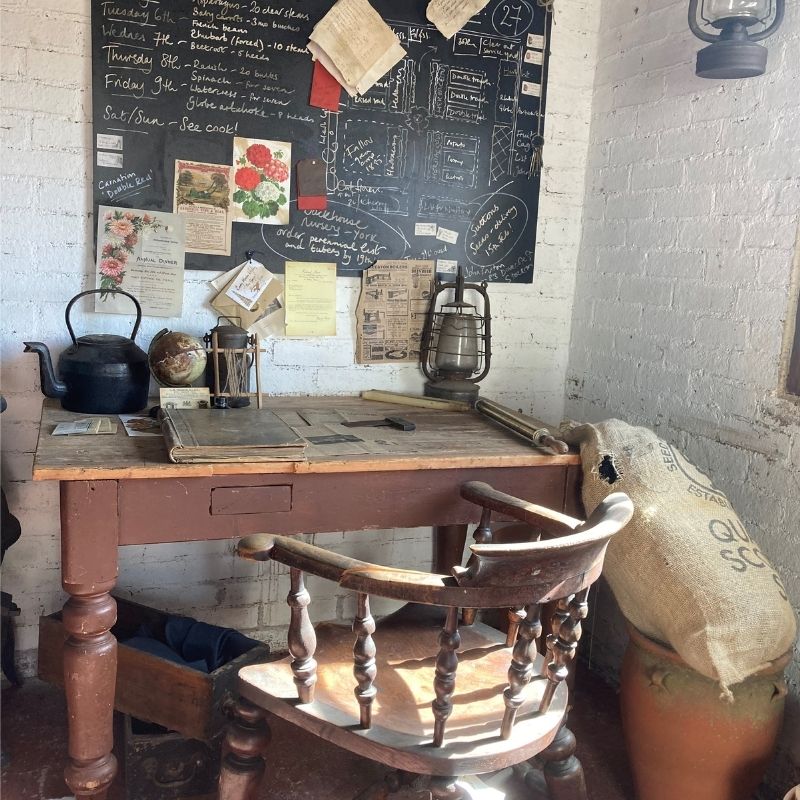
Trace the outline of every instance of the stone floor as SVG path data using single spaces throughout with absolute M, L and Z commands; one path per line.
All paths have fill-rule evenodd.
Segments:
M 30 680 L 20 689 L 4 688 L 2 696 L 2 744 L 4 759 L 2 774 L 2 797 L 6 800 L 52 800 L 71 797 L 62 777 L 66 754 L 66 713 L 63 695 L 60 691 L 37 680 Z M 268 776 L 262 795 L 263 800 L 349 800 L 381 776 L 382 770 L 378 766 L 309 736 L 277 720 L 272 724 L 273 738 L 269 753 Z M 575 709 L 571 717 L 571 726 L 578 738 L 579 754 L 585 770 L 591 800 L 633 800 L 634 796 L 621 735 L 616 693 L 592 673 L 582 669 L 578 675 Z M 506 775 L 502 784 L 507 800 L 530 800 L 531 795 L 516 775 Z M 119 775 L 107 800 L 173 800 L 178 795 L 165 793 L 162 797 L 136 797 L 125 791 L 124 777 Z

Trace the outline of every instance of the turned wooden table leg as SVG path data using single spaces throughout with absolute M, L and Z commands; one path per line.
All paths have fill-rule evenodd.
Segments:
M 587 800 L 587 791 L 583 769 L 579 761 L 575 756 L 576 742 L 574 735 L 564 724 L 553 741 L 539 756 L 545 763 L 543 772 L 551 800 Z
M 223 752 L 223 757 L 219 783 L 219 800 L 254 800 L 265 771 L 264 752 L 270 740 L 270 732 L 264 711 L 243 699 L 239 699 L 233 710 L 233 718 L 227 729 Z
M 117 581 L 117 484 L 113 481 L 61 483 L 62 585 L 70 596 L 63 609 L 63 623 L 66 634 L 63 662 L 68 715 L 68 751 L 70 761 L 65 770 L 66 783 L 78 799 L 106 800 L 108 789 L 117 771 L 116 759 L 111 752 L 113 745 L 113 714 L 117 659 L 117 641 L 110 631 L 116 620 L 116 603 L 109 593 Z

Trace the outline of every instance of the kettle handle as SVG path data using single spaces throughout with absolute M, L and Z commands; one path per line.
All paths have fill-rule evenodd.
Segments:
M 77 341 L 70 321 L 70 312 L 75 302 L 82 297 L 87 295 L 100 293 L 105 294 L 120 294 L 125 296 L 132 300 L 136 308 L 137 315 L 130 339 L 134 341 L 140 325 L 142 314 L 140 303 L 134 296 L 122 290 L 116 289 L 107 290 L 105 289 L 93 289 L 84 291 L 78 294 L 71 299 L 66 307 L 65 316 L 66 325 L 72 340 L 73 344 L 77 345 Z

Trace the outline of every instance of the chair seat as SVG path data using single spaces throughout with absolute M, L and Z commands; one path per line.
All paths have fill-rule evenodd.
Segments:
M 483 624 L 462 627 L 452 714 L 448 719 L 443 747 L 432 747 L 434 720 L 431 708 L 435 661 L 439 650 L 438 637 L 443 623 L 440 608 L 418 615 L 403 612 L 381 622 L 375 634 L 377 671 L 372 727 L 367 731 L 359 727 L 359 706 L 354 695 L 353 656 L 354 635 L 348 627 L 331 624 L 317 625 L 317 680 L 314 703 L 299 705 L 289 657 L 275 662 L 247 666 L 239 671 L 240 695 L 275 714 L 342 747 L 399 769 L 430 775 L 477 774 L 510 766 L 537 754 L 552 741 L 561 724 L 567 704 L 567 685 L 560 684 L 548 712 L 541 714 L 536 711 L 547 680 L 538 676 L 543 658 L 537 655 L 533 678 L 509 740 L 500 739 L 500 725 L 505 709 L 502 695 L 512 654 L 501 633 Z

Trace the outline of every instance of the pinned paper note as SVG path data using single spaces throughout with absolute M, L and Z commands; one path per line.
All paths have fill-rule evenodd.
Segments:
M 415 223 L 415 236 L 437 236 L 438 227 L 436 223 Z
M 524 59 L 525 63 L 537 65 L 542 65 L 544 58 L 544 53 L 541 51 L 533 49 L 527 49 L 524 55 Z
M 458 240 L 459 235 L 457 231 L 455 231 L 441 227 L 439 227 L 436 236 L 438 240 L 451 244 L 456 244 Z
M 272 273 L 268 271 L 264 265 L 257 261 L 248 261 L 226 290 L 225 295 L 248 311 L 252 310 L 266 290 L 273 277 Z
M 338 0 L 331 9 L 316 25 L 310 35 L 308 50 L 344 88 L 353 97 L 366 92 L 407 54 L 394 31 L 388 26 L 367 0 Z
M 287 261 L 285 265 L 285 287 L 284 291 L 286 330 L 286 336 L 336 336 L 336 263 L 302 262 Z
M 212 307 L 221 315 L 231 318 L 238 318 L 242 327 L 252 332 L 256 323 L 269 313 L 270 306 L 283 290 L 281 282 L 272 274 L 263 291 L 249 310 L 240 303 L 230 297 L 227 293 L 236 281 L 241 272 L 251 264 L 257 264 L 262 267 L 259 263 L 250 259 L 210 282 L 211 284 L 219 293 L 211 300 Z
M 98 151 L 96 155 L 96 160 L 97 166 L 115 168 L 119 169 L 123 168 L 123 153 Z
M 121 151 L 123 148 L 123 136 L 117 135 L 98 133 L 96 136 L 96 145 L 97 149 L 108 150 L 117 150 Z
M 523 80 L 521 90 L 523 95 L 539 97 L 541 96 L 541 86 L 539 83 L 524 81 Z
M 462 29 L 467 22 L 488 4 L 488 0 L 430 0 L 426 13 L 427 19 L 436 26 L 445 38 L 449 39 Z

